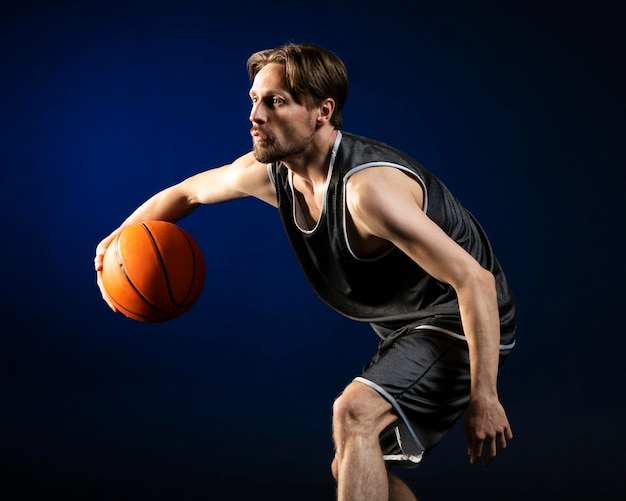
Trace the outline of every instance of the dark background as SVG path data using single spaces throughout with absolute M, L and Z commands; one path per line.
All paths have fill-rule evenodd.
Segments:
M 111 313 L 100 299 L 91 265 L 96 244 L 149 195 L 201 170 L 226 163 L 250 149 L 246 63 L 249 53 L 288 42 L 315 42 L 337 53 L 347 64 L 352 86 L 345 112 L 345 130 L 380 139 L 408 152 L 441 177 L 485 226 L 517 296 L 520 309 L 519 345 L 500 377 L 500 391 L 516 437 L 491 467 L 469 466 L 459 425 L 419 467 L 404 476 L 424 500 L 616 499 L 626 490 L 624 411 L 624 215 L 622 171 L 625 159 L 624 2 L 434 1 L 396 2 L 232 2 L 2 1 L 0 11 L 0 197 L 3 231 L 0 259 L 2 274 L 2 491 L 12 491 L 11 499 L 332 500 L 330 417 L 332 400 L 369 359 L 378 342 L 369 327 L 342 319 L 313 296 L 298 270 L 273 208 L 252 199 L 200 209 L 181 223 L 199 241 L 208 263 L 206 287 L 197 305 L 179 320 L 157 325 L 141 324 Z

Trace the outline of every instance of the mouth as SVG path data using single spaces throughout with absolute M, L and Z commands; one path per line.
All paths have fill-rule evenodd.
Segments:
M 253 137 L 254 141 L 259 142 L 263 142 L 261 141 L 267 140 L 269 135 L 265 132 L 258 128 L 253 127 L 250 131 L 251 136 Z

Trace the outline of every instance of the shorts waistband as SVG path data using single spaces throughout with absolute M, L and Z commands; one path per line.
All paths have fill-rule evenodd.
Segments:
M 416 326 L 414 330 L 422 330 L 420 329 L 428 330 L 432 330 L 446 334 L 457 339 L 467 341 L 465 336 L 441 327 L 432 325 L 425 324 L 423 325 Z M 507 351 L 512 349 L 516 345 L 516 340 L 511 343 L 507 344 L 499 344 L 499 351 Z

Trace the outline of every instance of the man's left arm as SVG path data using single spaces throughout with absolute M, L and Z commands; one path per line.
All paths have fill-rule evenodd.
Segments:
M 422 210 L 423 191 L 419 184 L 397 169 L 378 167 L 363 170 L 352 176 L 347 184 L 346 199 L 349 211 L 358 233 L 387 240 L 403 251 L 434 278 L 453 287 L 457 294 L 462 322 L 470 353 L 471 393 L 464 426 L 471 463 L 477 463 L 484 451 L 484 461 L 487 465 L 506 445 L 506 441 L 512 439 L 512 432 L 504 409 L 499 400 L 497 389 L 500 335 L 500 325 L 494 276 L 482 267 L 474 258 L 443 232 Z
M 498 453 L 506 447 L 507 441 L 513 439 L 511 428 L 497 393 L 497 380 L 499 357 L 500 327 L 494 276 L 485 269 L 484 271 L 463 281 L 463 285 L 455 287 L 458 297 L 462 320 L 470 354 L 471 384 L 470 402 L 465 417 L 464 428 L 468 445 L 468 454 L 472 464 L 477 463 L 484 451 L 484 462 L 488 465 Z

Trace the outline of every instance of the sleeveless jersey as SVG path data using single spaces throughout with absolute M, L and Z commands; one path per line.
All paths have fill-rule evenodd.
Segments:
M 462 334 L 462 329 L 456 293 L 452 287 L 433 278 L 403 252 L 394 247 L 388 253 L 373 259 L 358 258 L 350 247 L 346 225 L 345 187 L 350 176 L 359 170 L 377 166 L 385 166 L 399 169 L 414 177 L 424 189 L 424 211 L 445 233 L 462 247 L 495 276 L 501 325 L 501 343 L 510 343 L 513 339 L 516 326 L 516 314 L 514 300 L 504 275 L 484 231 L 472 215 L 464 208 L 439 179 L 411 157 L 383 143 L 344 132 L 338 131 L 331 157 L 321 216 L 315 228 L 308 229 L 295 196 L 290 172 L 284 164 L 277 162 L 268 165 L 268 172 L 276 190 L 279 212 L 288 238 L 306 278 L 318 296 L 327 304 L 341 314 L 349 318 L 370 323 L 376 332 L 383 338 L 396 329 L 409 324 L 427 324 Z

